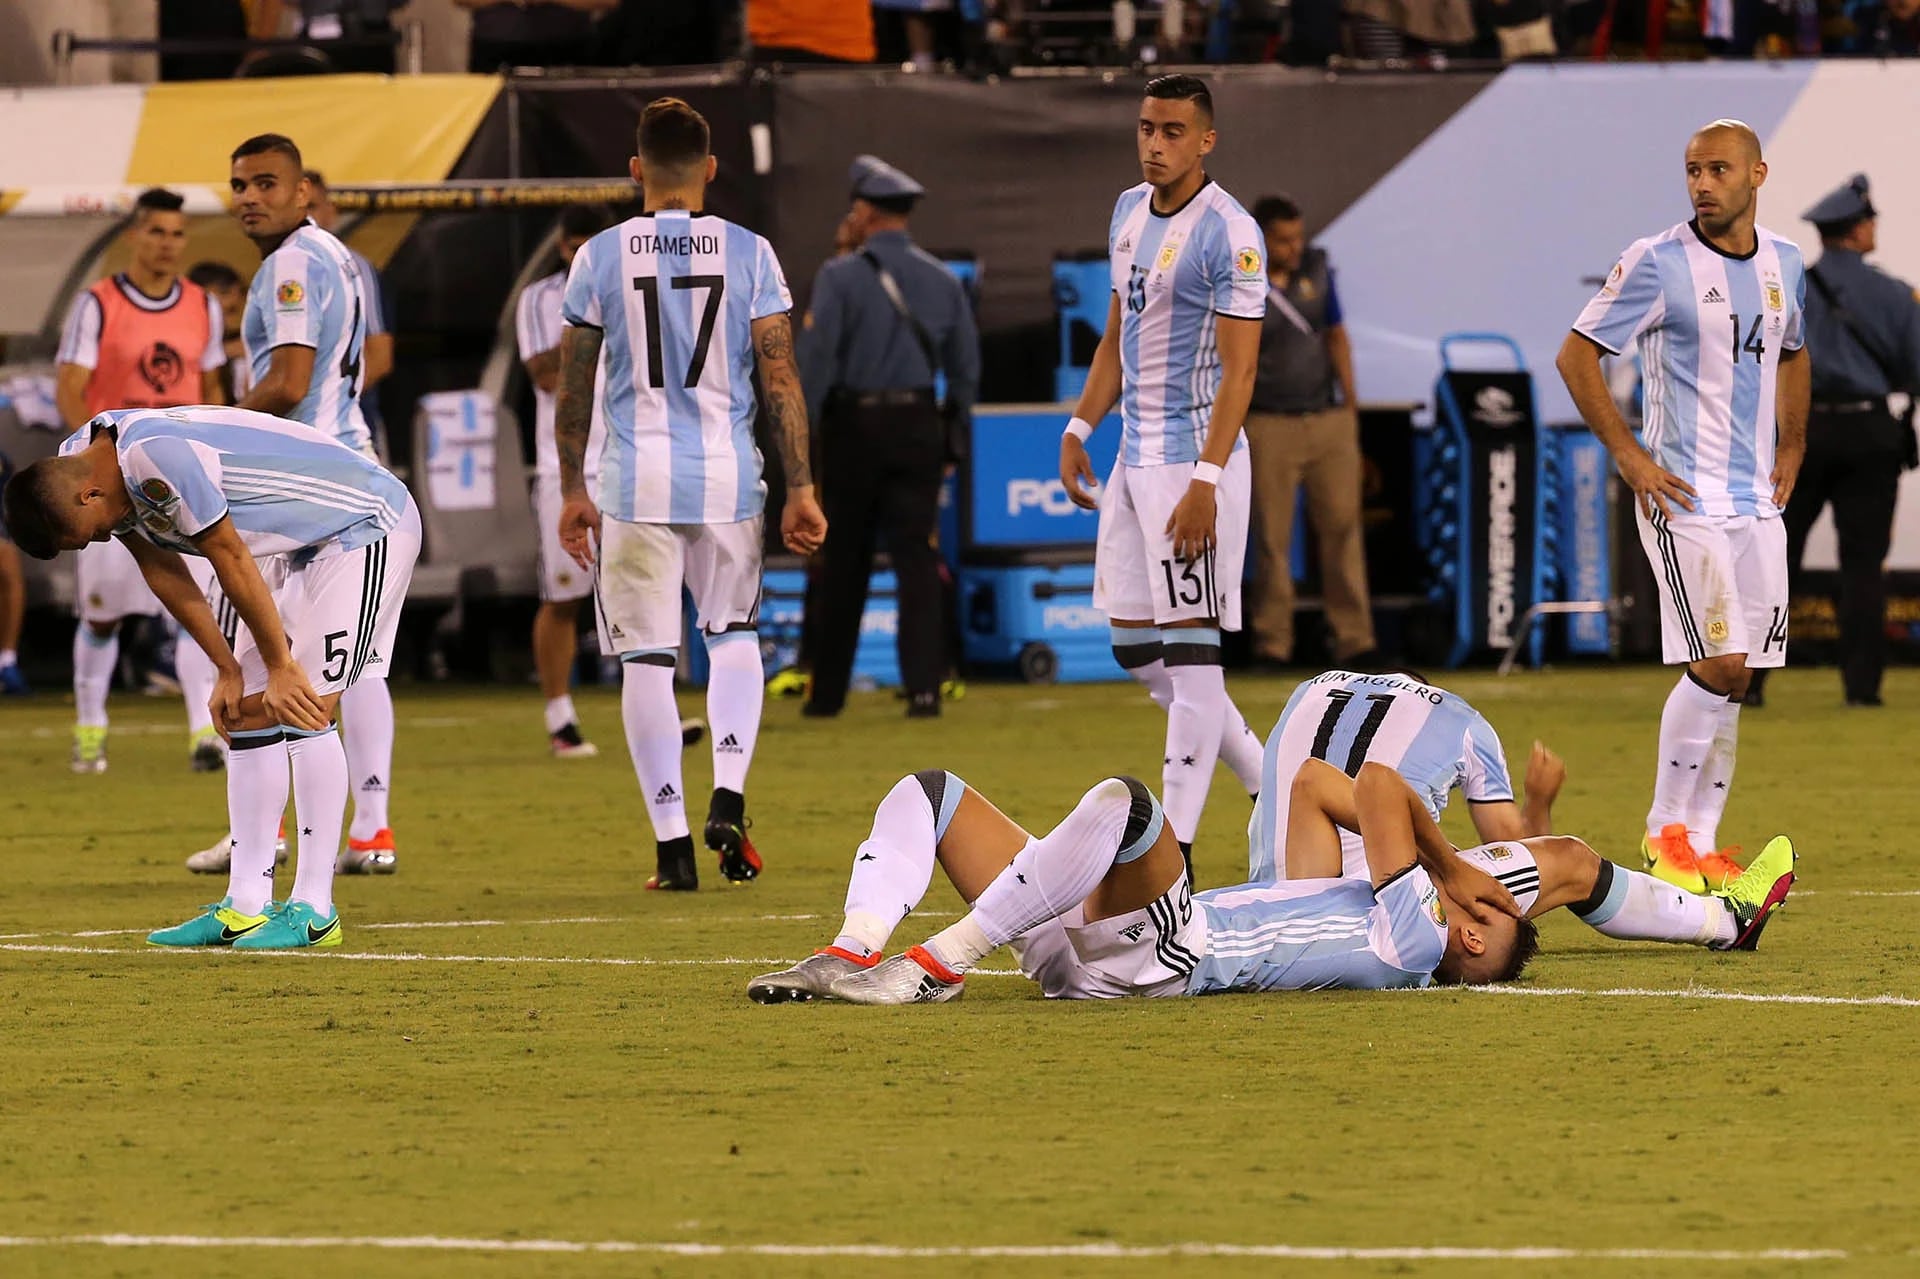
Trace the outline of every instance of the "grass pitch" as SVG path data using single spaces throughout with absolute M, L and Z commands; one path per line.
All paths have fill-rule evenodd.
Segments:
M 1910 1274 L 1920 1271 L 1919 979 L 1914 978 L 1920 874 L 1904 847 L 1920 814 L 1912 779 L 1920 675 L 1896 674 L 1885 711 L 1845 711 L 1832 673 L 1792 672 L 1773 682 L 1768 709 L 1746 715 L 1726 835 L 1752 848 L 1784 829 L 1803 850 L 1799 890 L 1754 956 L 1609 942 L 1563 914 L 1546 921 L 1544 953 L 1516 993 L 1327 994 L 1059 1005 L 1015 977 L 981 976 L 958 1005 L 894 1010 L 748 1004 L 745 980 L 824 943 L 837 923 L 847 861 L 880 795 L 906 770 L 946 765 L 1038 830 L 1105 772 L 1157 778 L 1163 717 L 1131 687 L 977 687 L 941 721 L 906 721 L 890 697 L 859 696 L 839 722 L 801 721 L 794 703 L 769 703 L 748 800 L 768 872 L 746 889 L 709 881 L 697 896 L 641 893 L 653 849 L 611 695 L 580 698 L 598 761 L 547 760 L 533 692 L 396 688 L 398 876 L 342 881 L 343 951 L 292 956 L 158 953 L 142 937 L 224 891 L 179 864 L 224 823 L 221 779 L 190 776 L 177 704 L 117 697 L 111 773 L 75 778 L 65 767 L 70 708 L 51 696 L 0 708 L 0 1237 L 183 1236 L 172 1244 L 0 1243 L 0 1275 L 697 1275 L 1092 1274 Z M 1622 669 L 1449 680 L 1492 719 L 1517 759 L 1536 735 L 1566 756 L 1571 776 L 1557 822 L 1623 861 L 1635 857 L 1666 671 Z M 1195 857 L 1202 887 L 1243 878 L 1245 800 L 1221 770 Z M 1235 677 L 1232 692 L 1257 728 L 1271 725 L 1291 683 Z M 941 927 L 958 902 L 940 878 L 898 945 Z M 687 790 L 699 809 L 709 778 L 705 745 L 688 753 Z M 181 1247 L 240 1237 L 323 1247 Z M 529 1240 L 646 1251 L 533 1251 Z M 1328 1251 L 1234 1256 L 1234 1246 Z

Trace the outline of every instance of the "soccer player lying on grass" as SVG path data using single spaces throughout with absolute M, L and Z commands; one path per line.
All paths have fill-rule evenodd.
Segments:
M 1600 933 L 1616 939 L 1700 945 L 1719 950 L 1755 950 L 1765 923 L 1791 890 L 1796 854 L 1788 837 L 1777 836 L 1738 877 L 1720 889 L 1703 896 L 1604 859 L 1581 839 L 1560 834 L 1490 842 L 1457 852 L 1459 857 L 1487 871 L 1511 892 L 1528 920 L 1562 906 Z M 1287 867 L 1288 882 L 1344 876 L 1353 878 L 1351 827 L 1341 818 L 1344 830 L 1335 842 L 1301 837 L 1299 827 L 1290 822 L 1285 847 L 1277 862 Z M 1343 772 L 1310 759 L 1296 768 L 1290 800 L 1308 793 L 1319 811 L 1333 811 L 1347 787 Z M 1566 779 L 1561 760 L 1536 742 L 1528 771 L 1527 802 L 1546 812 Z
M 1456 856 L 1409 786 L 1390 769 L 1369 765 L 1355 782 L 1316 762 L 1331 777 L 1292 803 L 1293 820 L 1338 857 L 1338 818 L 1362 826 L 1372 878 L 1233 887 L 1192 895 L 1181 849 L 1154 796 L 1134 778 L 1107 778 L 1091 789 L 1057 827 L 1037 840 L 952 774 L 931 769 L 901 780 L 877 809 L 871 834 L 856 853 L 843 928 L 832 945 L 790 969 L 753 979 L 748 997 L 766 1003 L 829 997 L 863 1003 L 941 1002 L 961 995 L 965 973 L 999 945 L 1011 944 L 1023 971 L 1051 998 L 1199 995 L 1239 990 L 1416 987 L 1438 982 L 1475 984 L 1514 979 L 1535 950 L 1535 934 L 1509 893 L 1486 873 Z M 959 922 L 890 960 L 879 955 L 892 931 L 925 893 L 936 859 L 972 910 Z

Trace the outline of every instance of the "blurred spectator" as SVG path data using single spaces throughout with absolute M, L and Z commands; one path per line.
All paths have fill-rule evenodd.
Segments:
M 1920 0 L 1846 0 L 1843 13 L 1851 32 L 1837 40 L 1835 51 L 1880 56 L 1914 56 L 1920 52 Z
M 753 59 L 762 62 L 812 63 L 869 63 L 875 56 L 873 20 L 868 0 L 746 0 L 746 24 Z
M 596 35 L 596 63 L 612 66 L 691 66 L 724 61 L 738 50 L 723 51 L 721 41 L 730 6 L 689 0 L 619 0 L 615 8 L 600 19 Z
M 295 17 L 294 33 L 307 40 L 319 42 L 366 37 L 388 37 L 393 34 L 392 13 L 406 6 L 409 0 L 255 0 L 250 11 L 249 34 L 258 39 L 278 34 L 289 13 Z M 352 47 L 335 47 L 324 50 L 332 70 L 340 72 L 365 72 L 392 74 L 395 69 L 395 44 L 386 43 Z
M 612 10 L 620 0 L 474 0 L 454 0 L 455 4 L 472 12 L 472 23 L 469 46 L 469 72 L 491 74 L 514 66 L 559 67 L 590 65 L 596 63 L 594 16 Z
M 246 9 L 240 0 L 160 0 L 157 6 L 157 34 L 161 40 L 239 40 L 272 32 L 250 31 Z M 242 61 L 243 53 L 237 50 L 229 53 L 162 54 L 159 59 L 159 79 L 168 82 L 233 78 Z
M 1354 56 L 1374 59 L 1406 56 L 1408 38 L 1422 46 L 1444 49 L 1470 46 L 1478 36 L 1471 0 L 1343 0 L 1343 10 L 1349 17 Z
M 221 304 L 223 319 L 223 349 L 227 359 L 223 379 L 227 403 L 237 403 L 251 387 L 251 375 L 240 330 L 246 302 L 246 282 L 227 262 L 204 260 L 193 265 L 186 273 L 187 279 L 203 288 Z
M 1553 58 L 1558 51 L 1546 0 L 1491 0 L 1490 21 L 1498 40 L 1501 58 L 1508 62 L 1538 57 Z
M 949 15 L 954 9 L 953 0 L 872 0 L 872 9 L 898 15 L 904 29 L 909 63 L 917 70 L 932 70 L 936 61 L 936 42 L 935 17 Z
M 18 552 L 7 535 L 4 523 L 0 523 L 0 695 L 24 695 L 30 690 L 18 666 L 17 651 L 23 618 L 25 593 L 24 578 Z M 0 452 L 0 489 L 11 476 L 12 466 L 6 455 Z

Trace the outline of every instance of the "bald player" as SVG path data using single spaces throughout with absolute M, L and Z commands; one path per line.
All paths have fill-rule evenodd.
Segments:
M 1753 671 L 1784 665 L 1787 634 L 1786 534 L 1781 516 L 1802 462 L 1810 394 L 1810 365 L 1804 346 L 1802 255 L 1793 243 L 1756 225 L 1757 194 L 1768 174 L 1757 135 L 1740 121 L 1718 120 L 1694 133 L 1683 155 L 1693 219 L 1629 245 L 1564 342 L 1556 364 L 1582 417 L 1609 449 L 1624 480 L 1634 490 L 1638 528 L 1660 594 L 1664 660 L 1685 667 L 1663 710 L 1653 798 L 1642 851 L 1654 875 L 1693 892 L 1724 887 L 1741 869 L 1716 843 L 1734 769 L 1738 716 Z M 1643 443 L 1622 419 L 1599 369 L 1602 354 L 1618 354 L 1636 343 L 1645 381 Z

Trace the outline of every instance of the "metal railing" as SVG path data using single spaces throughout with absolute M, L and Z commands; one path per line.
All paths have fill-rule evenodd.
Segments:
M 85 37 L 67 28 L 54 31 L 51 42 L 55 65 L 55 82 L 64 85 L 72 83 L 72 66 L 76 55 L 125 53 L 167 55 L 208 55 L 237 54 L 244 55 L 306 50 L 320 52 L 393 48 L 396 52 L 396 72 L 412 75 L 422 74 L 424 63 L 423 24 L 413 20 L 386 32 L 321 39 L 300 37 L 250 38 L 159 38 Z

